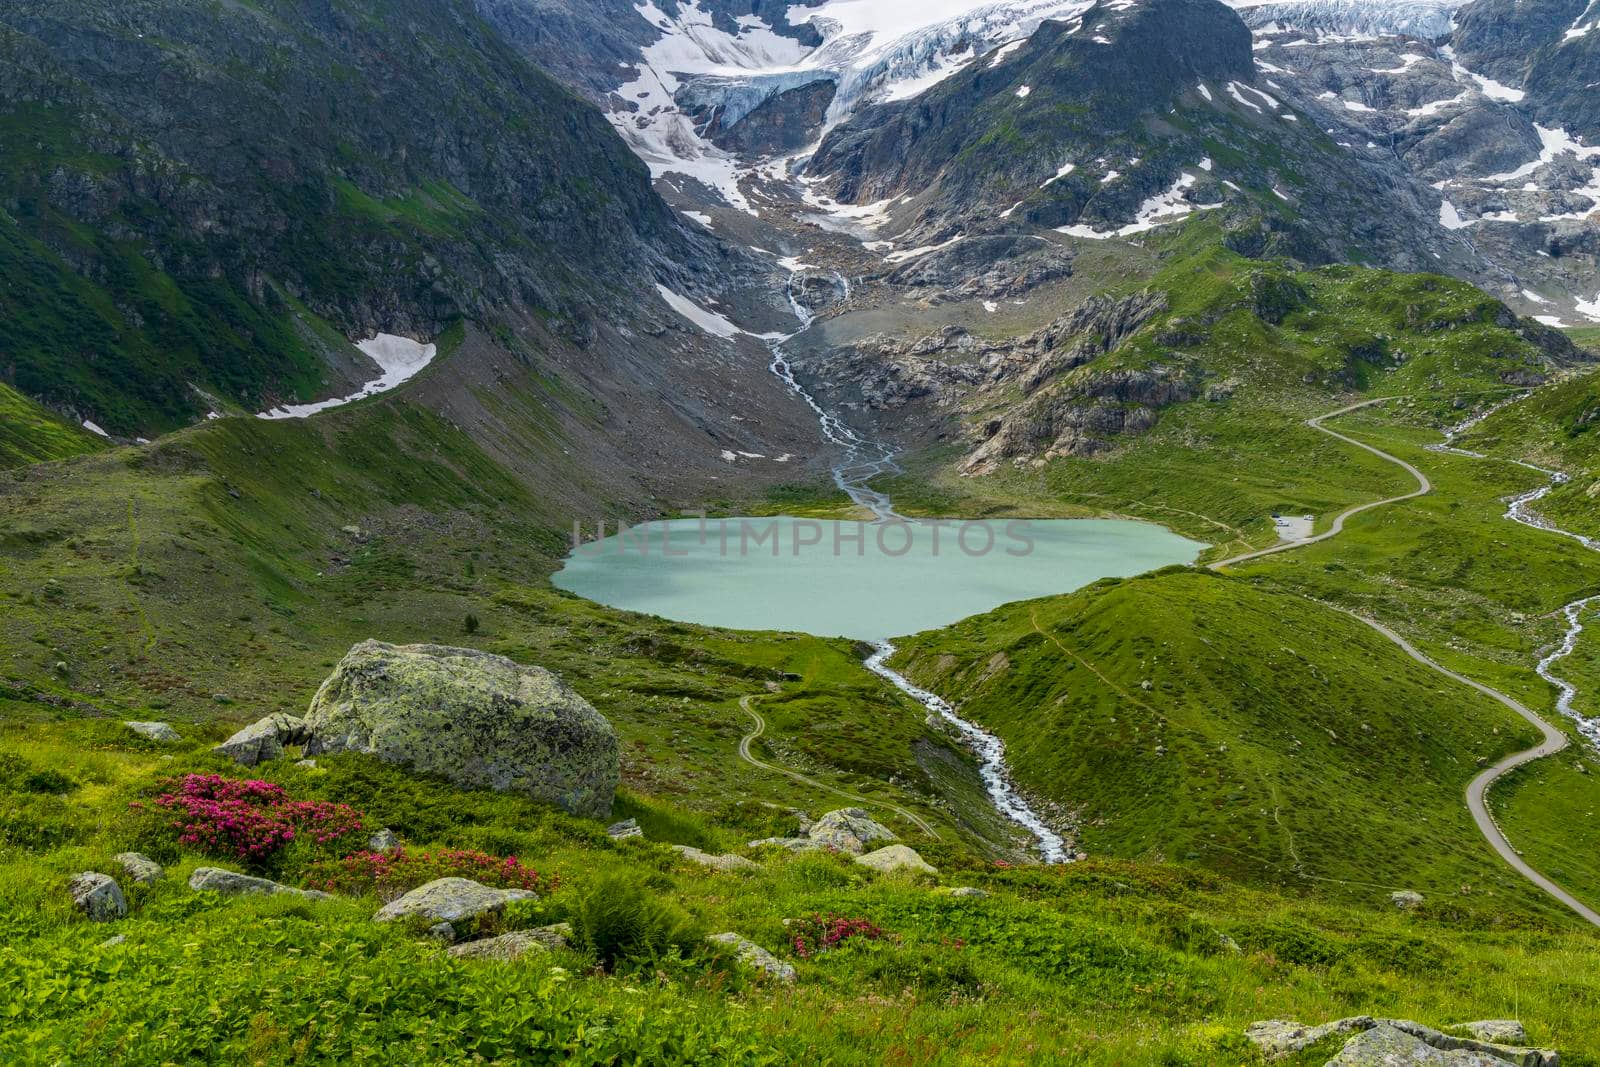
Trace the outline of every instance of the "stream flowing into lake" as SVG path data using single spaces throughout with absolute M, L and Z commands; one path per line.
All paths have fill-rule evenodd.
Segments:
M 1005 759 L 1005 743 L 998 737 L 960 716 L 950 702 L 919 686 L 887 664 L 897 649 L 887 640 L 874 641 L 875 651 L 863 661 L 866 667 L 924 706 L 932 719 L 952 727 L 979 759 L 981 776 L 992 804 L 1002 815 L 1034 836 L 1040 856 L 1047 863 L 1064 863 L 1074 859 L 1063 837 L 1050 827 L 1016 787 Z M 869 487 L 873 478 L 898 470 L 893 447 L 867 440 L 827 410 L 797 381 L 782 347 L 786 339 L 772 342 L 772 371 L 817 414 L 824 435 L 845 450 L 845 458 L 832 469 L 835 483 L 856 503 L 869 509 L 879 522 L 899 518 L 888 495 Z M 801 333 L 809 329 L 815 316 L 794 297 L 792 280 L 786 288 L 791 306 L 802 324 Z
M 1561 611 L 1567 622 L 1567 629 L 1561 642 L 1555 649 L 1541 658 L 1536 667 L 1537 674 L 1558 688 L 1557 708 L 1565 716 L 1572 720 L 1581 734 L 1592 744 L 1600 747 L 1600 718 L 1588 717 L 1577 711 L 1574 704 L 1578 691 L 1577 686 L 1555 673 L 1555 667 L 1573 654 L 1584 631 L 1583 614 L 1600 603 L 1600 594 L 1579 599 L 1564 606 Z M 1561 528 L 1534 510 L 1534 506 L 1556 488 L 1571 480 L 1564 472 L 1542 467 L 1521 460 L 1509 459 L 1505 461 L 1542 474 L 1549 479 L 1548 483 L 1512 498 L 1504 517 L 1527 527 L 1573 539 L 1591 550 L 1600 551 L 1600 540 Z M 1492 406 L 1483 412 L 1445 431 L 1445 444 L 1429 446 L 1430 450 L 1480 459 L 1492 458 L 1483 454 L 1455 446 L 1453 442 L 1497 412 L 1531 395 L 1522 393 Z
M 870 518 L 864 521 L 813 519 L 787 516 L 673 519 L 601 529 L 589 540 L 576 528 L 571 552 L 552 582 L 560 588 L 613 607 L 709 626 L 851 638 L 872 646 L 865 667 L 923 705 L 931 725 L 951 732 L 976 754 L 983 787 L 997 811 L 1036 841 L 1038 854 L 1047 862 L 1064 862 L 1075 855 L 1012 781 L 1003 740 L 962 717 L 951 703 L 916 685 L 891 666 L 891 637 L 941 628 L 1010 603 L 1072 592 L 1105 577 L 1129 577 L 1176 564 L 1191 564 L 1206 546 L 1155 524 L 1118 519 L 998 520 L 906 519 L 871 481 L 898 470 L 895 447 L 851 426 L 796 380 L 788 346 L 815 322 L 792 281 L 787 291 L 801 328 L 793 335 L 766 336 L 772 373 L 816 415 L 824 439 L 839 450 L 831 475 L 841 491 Z M 844 279 L 835 279 L 834 289 L 849 292 Z

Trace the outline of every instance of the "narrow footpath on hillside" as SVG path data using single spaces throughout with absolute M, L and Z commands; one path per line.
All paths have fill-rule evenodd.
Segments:
M 921 817 L 902 807 L 881 801 L 871 800 L 816 780 L 789 769 L 764 762 L 751 753 L 751 744 L 765 732 L 766 724 L 764 717 L 753 707 L 754 695 L 745 695 L 739 699 L 740 706 L 753 720 L 754 728 L 742 737 L 738 746 L 738 754 L 745 761 L 759 769 L 784 775 L 799 783 L 865 806 L 883 808 L 898 813 L 933 838 L 937 839 L 941 836 L 934 827 Z
M 1345 613 L 1380 634 L 1417 662 L 1454 681 L 1470 687 L 1504 705 L 1540 730 L 1544 740 L 1533 748 L 1507 756 L 1474 778 L 1465 792 L 1468 810 L 1487 842 L 1514 870 L 1590 923 L 1600 928 L 1600 915 L 1529 865 L 1505 837 L 1487 808 L 1486 794 L 1493 784 L 1514 769 L 1564 750 L 1570 742 L 1566 734 L 1508 695 L 1454 672 L 1428 658 L 1387 626 L 1355 612 L 1319 601 L 1322 606 Z M 1352 507 L 1337 515 L 1328 530 L 1322 534 L 1225 559 L 1211 564 L 1211 570 L 1220 571 L 1230 566 L 1329 540 L 1342 532 L 1347 519 L 1366 511 L 1423 496 L 1433 491 L 1431 481 L 1412 464 L 1322 425 L 1326 420 L 1394 399 L 1384 396 L 1344 407 L 1306 421 L 1309 427 L 1368 452 L 1405 470 L 1418 481 L 1418 489 L 1405 494 Z

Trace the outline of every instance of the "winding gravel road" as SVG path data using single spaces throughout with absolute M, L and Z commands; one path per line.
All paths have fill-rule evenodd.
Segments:
M 1390 628 L 1370 618 L 1334 605 L 1323 605 L 1349 615 L 1388 639 L 1415 661 L 1456 682 L 1466 685 L 1504 705 L 1540 730 L 1545 738 L 1537 747 L 1509 755 L 1482 772 L 1467 786 L 1466 799 L 1468 810 L 1485 839 L 1508 864 L 1536 886 L 1592 924 L 1600 928 L 1600 915 L 1529 865 L 1505 837 L 1488 810 L 1485 794 L 1495 782 L 1516 768 L 1565 750 L 1569 743 L 1567 735 L 1511 697 L 1446 668 L 1428 658 Z M 1306 421 L 1310 427 L 1403 468 L 1417 480 L 1418 488 L 1413 492 L 1353 507 L 1337 515 L 1327 532 L 1308 539 L 1284 543 L 1268 549 L 1247 553 L 1211 564 L 1214 570 L 1328 540 L 1342 532 L 1346 520 L 1368 510 L 1426 495 L 1433 489 L 1430 480 L 1412 464 L 1324 426 L 1323 421 L 1396 398 L 1382 397 L 1351 405 Z

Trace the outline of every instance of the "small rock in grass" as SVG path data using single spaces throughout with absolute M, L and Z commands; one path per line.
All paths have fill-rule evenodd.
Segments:
M 181 740 L 179 733 L 170 725 L 164 722 L 154 721 L 125 721 L 124 725 L 136 734 L 151 740 L 164 743 L 176 742 Z
M 514 960 L 530 952 L 544 952 L 568 947 L 568 935 L 571 929 L 566 923 L 534 929 L 514 931 L 495 937 L 454 946 L 449 951 L 450 955 L 459 958 Z
M 401 844 L 399 837 L 392 829 L 385 827 L 373 833 L 368 840 L 368 847 L 371 852 L 387 852 L 399 848 Z
M 1527 1035 L 1523 1025 L 1519 1020 L 1499 1019 L 1495 1020 L 1480 1020 L 1458 1024 L 1449 1028 L 1462 1031 L 1481 1041 L 1509 1045 L 1524 1045 L 1527 1041 Z
M 1260 1050 L 1264 1058 L 1270 1061 L 1287 1057 L 1320 1042 L 1333 1034 L 1346 1033 L 1369 1029 L 1376 1025 L 1376 1020 L 1367 1016 L 1357 1016 L 1315 1026 L 1306 1026 L 1296 1021 L 1281 1019 L 1259 1021 L 1251 1024 L 1245 1032 L 1246 1038 Z
M 796 972 L 793 966 L 779 959 L 760 946 L 733 932 L 725 932 L 708 936 L 707 941 L 733 948 L 738 959 L 744 965 L 780 982 L 791 983 L 796 980 Z
M 69 890 L 74 902 L 90 921 L 107 922 L 125 917 L 128 912 L 127 901 L 120 888 L 113 879 L 104 874 L 96 872 L 83 872 L 74 876 L 69 884 Z
M 113 856 L 114 861 L 120 865 L 132 880 L 146 885 L 153 884 L 161 878 L 164 872 L 161 866 L 146 856 L 135 852 L 124 852 Z
M 938 887 L 933 890 L 935 894 L 961 898 L 985 898 L 990 895 L 987 891 L 976 887 L 962 886 L 960 887 Z
M 702 866 L 721 871 L 761 871 L 760 866 L 748 859 L 733 854 L 713 855 L 690 846 L 672 845 L 672 849 L 688 860 Z
M 1422 894 L 1412 890 L 1400 890 L 1390 894 L 1389 900 L 1396 909 L 1404 911 L 1416 910 L 1425 902 Z
M 930 874 L 938 874 L 937 869 L 926 863 L 914 849 L 904 845 L 890 845 L 868 854 L 854 858 L 856 863 L 884 873 L 903 871 Z
M 374 922 L 388 922 L 415 916 L 452 924 L 499 912 L 510 902 L 522 900 L 538 900 L 538 894 L 528 890 L 492 888 L 468 879 L 457 877 L 447 877 L 434 880 L 412 890 L 383 907 L 373 917 Z
M 636 819 L 631 818 L 612 824 L 606 828 L 607 836 L 615 840 L 620 840 L 645 836 Z
M 860 808 L 846 808 L 827 812 L 805 832 L 808 837 L 824 846 L 857 855 L 864 853 L 868 845 L 877 841 L 896 841 L 897 835 L 871 818 L 868 812 Z
M 318 769 L 318 763 L 315 759 L 307 758 L 303 758 L 295 762 L 295 766 L 304 769 Z
M 447 943 L 454 943 L 457 939 L 457 932 L 452 924 L 448 922 L 439 922 L 429 927 L 428 935 L 437 940 Z
M 282 756 L 284 744 L 303 744 L 308 736 L 305 720 L 281 712 L 263 718 L 241 729 L 213 750 L 232 759 L 243 766 L 254 766 L 261 762 Z
M 126 942 L 127 938 L 125 934 L 117 934 L 100 943 L 99 948 L 107 948 L 122 944 Z
M 288 886 L 270 880 L 212 867 L 199 867 L 191 874 L 188 883 L 191 890 L 213 892 L 224 896 L 251 895 L 293 894 L 312 900 L 331 899 L 331 894 Z

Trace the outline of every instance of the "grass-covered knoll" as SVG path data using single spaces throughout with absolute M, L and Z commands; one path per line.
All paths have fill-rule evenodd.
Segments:
M 904 643 L 902 661 L 919 682 L 959 701 L 965 714 L 1003 735 L 1016 776 L 1027 788 L 1077 810 L 1090 854 L 1194 863 L 1247 880 L 1349 899 L 1377 901 L 1396 888 L 1418 888 L 1446 907 L 1494 921 L 1545 909 L 1538 895 L 1494 858 L 1468 817 L 1460 798 L 1478 763 L 1534 744 L 1537 734 L 1486 698 L 1444 682 L 1355 620 L 1299 596 L 1201 572 L 1173 570 L 1130 581 L 1103 582 L 1071 596 L 1013 605 Z
M 173 775 L 221 770 L 236 776 L 191 739 L 164 751 L 111 724 L 72 719 L 44 728 L 0 730 L 0 874 L 9 888 L 0 907 L 0 984 L 7 1010 L 0 1057 L 10 1062 L 416 1062 L 467 1058 L 522 1062 L 805 1062 L 1187 1064 L 1251 1061 L 1240 1031 L 1258 1017 L 1326 1018 L 1368 1011 L 1441 1023 L 1520 1014 L 1535 1039 L 1582 1067 L 1600 1042 L 1600 1010 L 1585 977 L 1600 964 L 1600 943 L 1587 931 L 1485 928 L 1445 905 L 1405 915 L 1388 908 L 1307 903 L 1179 867 L 1100 860 L 1052 870 L 1002 867 L 951 852 L 930 882 L 874 876 L 841 856 L 764 854 L 759 874 L 710 874 L 669 852 L 668 842 L 732 849 L 787 817 L 753 804 L 714 818 L 624 793 L 617 813 L 639 816 L 646 839 L 611 843 L 599 826 L 508 796 L 460 792 L 354 756 L 326 759 L 313 771 L 282 761 L 251 772 L 280 784 L 295 800 L 340 802 L 401 833 L 409 853 L 469 850 L 516 858 L 540 873 L 542 900 L 509 908 L 496 930 L 574 921 L 580 944 L 517 962 L 456 960 L 417 929 L 369 921 L 385 897 L 352 883 L 332 902 L 198 895 L 183 883 L 197 864 L 241 865 L 184 845 L 129 811 Z M 111 854 L 139 846 L 168 868 L 151 888 L 124 881 L 133 913 L 110 926 L 83 921 L 63 892 L 68 877 L 84 868 L 116 871 Z M 725 929 L 746 935 L 797 967 L 797 984 L 774 989 L 698 939 Z M 880 931 L 804 957 L 791 946 L 792 921 L 833 914 L 866 921 Z M 664 938 L 630 938 L 603 971 L 580 932 L 599 925 L 589 940 L 608 946 L 619 928 L 666 930 Z M 292 885 L 312 877 L 314 855 L 289 851 L 269 870 Z M 935 883 L 985 887 L 989 897 L 965 900 L 932 893 Z M 21 771 L 46 764 L 59 775 L 46 783 Z
M 73 426 L 35 404 L 4 384 L 0 384 L 0 470 L 55 460 L 94 451 L 102 445 L 87 431 Z

